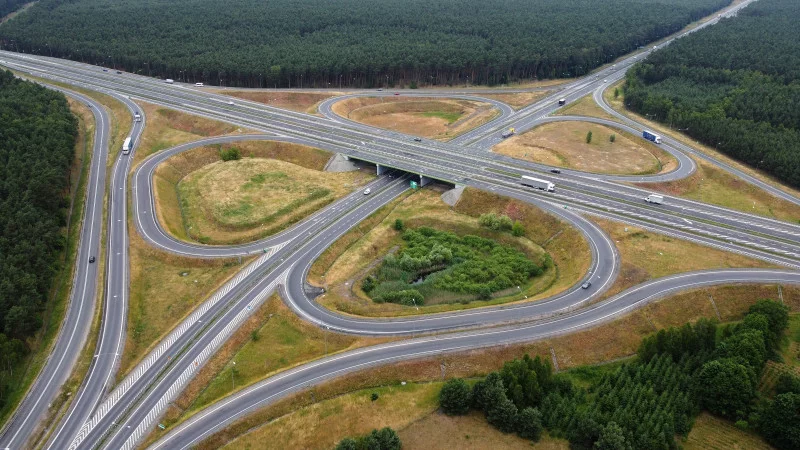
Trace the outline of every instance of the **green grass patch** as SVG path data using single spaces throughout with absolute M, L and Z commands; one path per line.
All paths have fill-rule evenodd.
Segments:
M 428 111 L 420 114 L 425 117 L 433 117 L 440 118 L 446 120 L 450 124 L 456 121 L 462 116 L 462 112 L 434 111 Z

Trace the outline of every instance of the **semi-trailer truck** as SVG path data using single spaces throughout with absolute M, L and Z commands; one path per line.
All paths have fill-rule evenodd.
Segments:
M 554 184 L 546 180 L 536 178 L 528 176 L 522 175 L 520 183 L 524 186 L 530 187 L 550 192 L 554 192 Z
M 662 142 L 661 137 L 647 130 L 643 130 L 642 137 L 657 144 L 661 144 Z
M 503 132 L 501 136 L 505 139 L 515 134 L 515 129 L 513 128 L 509 128 L 509 129 Z
M 123 154 L 129 154 L 133 144 L 132 138 L 131 137 L 127 137 L 124 142 L 123 145 L 122 150 Z
M 644 198 L 646 202 L 659 205 L 663 203 L 663 199 L 664 199 L 662 195 L 655 194 L 651 194 Z

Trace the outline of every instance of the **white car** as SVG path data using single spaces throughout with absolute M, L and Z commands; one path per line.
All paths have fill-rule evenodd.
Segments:
M 204 85 L 204 83 L 200 82 L 194 84 L 196 85 L 194 86 L 199 87 L 203 87 Z
M 603 83 L 606 83 L 607 81 L 607 79 L 605 79 L 604 78 Z
M 371 189 L 369 188 L 368 188 L 364 190 L 363 194 L 365 195 L 369 195 L 371 193 Z

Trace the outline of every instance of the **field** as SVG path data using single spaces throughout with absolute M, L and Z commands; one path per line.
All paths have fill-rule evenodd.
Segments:
M 676 167 L 676 162 L 672 156 L 644 140 L 599 124 L 569 121 L 544 124 L 522 134 L 513 136 L 494 146 L 493 151 L 516 158 L 559 167 L 564 167 L 593 173 L 642 175 L 666 172 Z M 588 132 L 592 133 L 591 143 L 586 142 Z M 609 141 L 613 134 L 615 142 Z
M 251 130 L 242 130 L 233 125 L 165 108 L 140 101 L 139 105 L 145 114 L 146 125 L 135 154 L 134 165 L 139 163 L 148 156 L 159 151 L 206 137 L 225 135 L 235 133 L 249 132 Z
M 741 211 L 796 223 L 800 220 L 800 206 L 773 196 L 767 192 L 748 183 L 704 161 L 695 159 L 699 168 L 689 177 L 676 181 L 657 183 L 635 183 L 640 187 L 669 195 L 677 196 L 725 207 Z
M 571 115 L 597 117 L 607 119 L 616 120 L 616 118 L 610 114 L 606 112 L 595 103 L 595 102 L 591 93 L 565 106 L 556 112 L 554 115 L 558 116 L 565 115 Z
M 324 151 L 302 145 L 271 141 L 248 141 L 234 144 L 201 147 L 173 156 L 158 166 L 154 178 L 157 212 L 162 226 L 172 234 L 180 239 L 212 244 L 238 243 L 250 241 L 273 234 L 291 225 L 373 179 L 372 174 L 364 171 L 331 173 L 321 171 L 332 155 Z M 237 148 L 243 159 L 225 162 L 220 160 L 220 151 Z
M 523 108 L 551 94 L 554 91 L 546 90 L 534 91 L 515 93 L 491 94 L 477 94 L 480 96 L 504 102 L 516 110 Z
M 220 90 L 218 93 L 265 104 L 269 106 L 300 112 L 312 114 L 318 114 L 317 106 L 320 102 L 337 95 L 341 95 L 341 93 L 329 92 L 323 93 L 301 92 L 271 91 L 248 91 Z
M 308 281 L 326 287 L 327 292 L 317 299 L 320 304 L 332 309 L 349 314 L 373 316 L 391 316 L 446 311 L 519 301 L 538 299 L 555 293 L 577 281 L 584 273 L 589 263 L 588 249 L 580 234 L 569 226 L 527 205 L 502 199 L 470 189 L 465 191 L 460 201 L 453 210 L 440 200 L 441 189 L 426 188 L 400 200 L 391 203 L 332 245 L 312 266 Z M 396 219 L 402 219 L 407 229 L 425 225 L 441 230 L 486 237 L 521 249 L 530 257 L 539 258 L 543 249 L 550 254 L 555 264 L 526 286 L 505 291 L 486 301 L 471 301 L 455 296 L 451 299 L 439 299 L 439 303 L 417 308 L 388 303 L 378 304 L 369 299 L 360 288 L 361 280 L 387 254 L 400 245 L 400 234 L 392 228 Z M 492 210 L 523 221 L 526 231 L 525 237 L 516 238 L 507 233 L 493 232 L 477 225 L 477 215 Z M 487 208 L 486 203 L 492 204 L 494 208 Z
M 741 430 L 728 421 L 716 417 L 707 413 L 701 413 L 697 418 L 691 431 L 683 444 L 686 450 L 769 450 L 773 448 L 754 433 Z
M 369 125 L 427 138 L 446 141 L 483 124 L 497 116 L 500 112 L 489 104 L 475 101 L 454 99 L 393 97 L 360 97 L 343 100 L 333 105 L 333 111 L 339 115 Z
M 642 338 L 659 329 L 695 321 L 700 317 L 717 318 L 723 322 L 740 320 L 751 304 L 762 298 L 778 298 L 778 288 L 773 285 L 741 285 L 692 290 L 656 302 L 614 321 L 580 332 L 530 343 L 471 350 L 457 354 L 445 354 L 422 360 L 405 361 L 352 374 L 322 384 L 268 406 L 236 422 L 210 437 L 196 447 L 200 450 L 218 448 L 251 431 L 262 429 L 262 425 L 288 414 L 294 414 L 303 407 L 348 393 L 366 389 L 370 393 L 379 387 L 399 387 L 400 382 L 427 382 L 452 377 L 478 377 L 500 368 L 504 362 L 521 356 L 526 353 L 550 358 L 551 350 L 555 353 L 557 366 L 561 371 L 585 365 L 593 365 L 625 358 L 634 354 Z M 782 290 L 783 300 L 795 312 L 800 311 L 800 288 L 784 286 Z M 326 433 L 325 441 L 340 439 L 346 436 L 331 436 Z M 372 413 L 351 421 L 371 420 Z M 715 298 L 716 310 L 708 298 Z M 556 448 L 559 442 L 551 443 L 543 442 Z M 485 429 L 476 427 L 477 436 Z
M 648 231 L 618 222 L 597 218 L 592 218 L 613 239 L 620 253 L 621 267 L 619 276 L 604 297 L 609 297 L 628 288 L 648 280 L 678 273 L 706 269 L 729 268 L 765 268 L 778 266 L 756 259 L 716 249 L 699 244 Z

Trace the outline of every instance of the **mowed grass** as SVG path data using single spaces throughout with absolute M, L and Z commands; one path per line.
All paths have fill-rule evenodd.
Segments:
M 273 107 L 319 115 L 317 107 L 319 103 L 327 99 L 342 94 L 334 92 L 319 93 L 303 92 L 294 92 L 278 91 L 274 92 L 262 91 L 243 91 L 219 90 L 217 93 L 265 104 Z
M 494 94 L 477 94 L 480 96 L 500 101 L 507 104 L 516 110 L 520 109 L 533 103 L 545 97 L 554 91 L 544 90 L 542 91 L 533 91 L 516 93 Z
M 320 304 L 334 310 L 348 314 L 368 316 L 392 316 L 449 311 L 537 299 L 553 294 L 577 281 L 579 269 L 575 271 L 573 267 L 588 265 L 588 248 L 582 238 L 571 234 L 571 227 L 522 203 L 506 203 L 493 197 L 483 197 L 480 191 L 466 190 L 454 210 L 441 201 L 442 189 L 423 189 L 385 207 L 331 246 L 312 266 L 309 281 L 326 287 L 326 293 L 316 299 Z M 542 260 L 545 252 L 550 253 L 555 264 L 523 286 L 496 293 L 491 300 L 479 301 L 470 296 L 455 294 L 434 299 L 419 308 L 388 303 L 376 304 L 360 289 L 361 281 L 381 260 L 384 256 L 402 244 L 401 233 L 393 229 L 396 218 L 402 220 L 407 228 L 425 226 L 462 235 L 470 234 L 485 237 L 521 250 L 534 261 Z M 482 212 L 491 211 L 483 202 L 502 207 L 496 211 L 523 221 L 528 231 L 525 237 L 516 238 L 507 233 L 493 232 L 478 225 L 477 218 Z M 585 258 L 577 252 L 587 251 Z M 547 240 L 556 235 L 556 239 Z
M 207 298 L 220 286 L 244 267 L 250 261 L 244 258 L 240 266 L 238 258 L 222 259 L 196 259 L 170 254 L 156 250 L 143 241 L 131 223 L 129 227 L 130 241 L 129 249 L 130 283 L 129 308 L 125 349 L 120 363 L 119 378 L 120 380 L 146 353 L 153 346 L 198 305 Z
M 435 98 L 383 97 L 360 97 L 342 100 L 334 104 L 332 109 L 336 114 L 365 124 L 422 137 L 446 141 L 487 122 L 498 115 L 499 111 L 487 103 L 467 100 Z
M 583 331 L 528 343 L 498 346 L 452 354 L 441 354 L 430 358 L 404 361 L 347 375 L 313 387 L 267 406 L 233 423 L 197 445 L 197 449 L 208 450 L 222 447 L 236 438 L 260 427 L 264 424 L 312 404 L 348 393 L 366 389 L 371 392 L 378 387 L 399 385 L 401 381 L 412 382 L 438 381 L 452 377 L 478 377 L 501 368 L 504 362 L 527 354 L 551 358 L 551 348 L 556 356 L 556 363 L 561 371 L 581 366 L 600 364 L 633 356 L 643 337 L 660 329 L 695 321 L 701 318 L 718 318 L 709 298 L 714 298 L 721 322 L 728 322 L 741 319 L 751 305 L 762 298 L 778 298 L 778 287 L 774 285 L 739 285 L 716 287 L 687 291 L 650 304 L 623 317 Z M 800 311 L 800 286 L 782 286 L 783 301 L 794 311 Z M 371 420 L 371 410 L 365 409 L 363 414 L 347 421 Z M 401 428 L 400 436 L 407 436 Z M 407 430 L 415 431 L 412 424 Z
M 645 281 L 679 273 L 705 269 L 742 268 L 765 268 L 778 266 L 756 259 L 656 233 L 622 223 L 598 218 L 591 218 L 611 237 L 620 253 L 621 267 L 619 276 L 605 296 L 608 297 Z
M 776 197 L 739 179 L 725 171 L 716 168 L 711 164 L 695 158 L 699 165 L 698 172 L 687 178 L 669 183 L 641 184 L 646 187 L 672 195 L 678 195 L 752 213 L 794 222 L 800 221 L 800 207 Z M 800 190 L 787 186 L 765 173 L 744 164 L 711 147 L 701 144 L 687 136 L 666 126 L 633 113 L 625 109 L 622 88 L 623 81 L 612 86 L 604 92 L 604 98 L 609 105 L 617 111 L 645 125 L 651 130 L 662 135 L 667 135 L 726 164 L 734 167 L 760 180 L 800 198 Z M 619 89 L 620 95 L 614 100 L 613 93 L 615 88 Z
M 701 413 L 695 420 L 694 425 L 682 447 L 687 450 L 769 450 L 774 448 L 754 433 L 742 430 L 729 421 L 724 420 L 707 413 Z
M 493 151 L 519 159 L 595 173 L 614 174 L 651 174 L 673 170 L 677 164 L 674 158 L 654 145 L 642 139 L 606 126 L 592 123 L 568 121 L 544 124 L 522 134 L 513 136 L 494 146 Z M 590 144 L 585 141 L 588 132 L 593 133 Z M 614 142 L 609 141 L 612 135 L 616 136 Z
M 246 141 L 237 143 L 196 148 L 171 157 L 157 167 L 154 178 L 157 213 L 162 226 L 174 236 L 180 239 L 210 244 L 223 244 L 247 242 L 277 233 L 372 180 L 374 176 L 366 171 L 332 173 L 321 171 L 332 155 L 322 150 L 296 144 L 271 141 Z M 220 159 L 219 152 L 232 147 L 239 149 L 243 159 L 225 162 Z
M 732 209 L 786 221 L 796 223 L 800 222 L 800 206 L 778 198 L 761 189 L 754 186 L 702 160 L 695 159 L 698 165 L 697 170 L 690 176 L 680 180 L 658 183 L 635 183 L 640 187 L 669 195 L 683 197 Z

